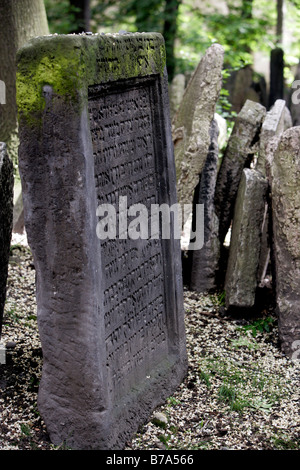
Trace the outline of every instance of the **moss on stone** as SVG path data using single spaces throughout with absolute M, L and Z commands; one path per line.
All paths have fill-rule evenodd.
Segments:
M 78 104 L 80 108 L 87 98 L 87 90 L 90 85 L 154 74 L 163 74 L 165 66 L 165 54 L 164 41 L 161 35 L 156 33 L 134 33 L 136 34 L 82 35 L 55 35 L 35 38 L 18 51 L 17 59 L 18 63 L 17 78 L 17 99 L 19 118 L 25 118 L 27 122 L 36 124 L 40 122 L 45 105 L 45 100 L 43 94 L 43 85 L 51 85 L 54 94 L 61 97 L 65 100 Z

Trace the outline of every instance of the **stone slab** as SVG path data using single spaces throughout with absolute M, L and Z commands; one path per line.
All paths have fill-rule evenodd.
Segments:
M 238 189 L 243 170 L 246 165 L 249 158 L 254 152 L 253 146 L 256 144 L 262 123 L 266 113 L 265 107 L 258 103 L 247 100 L 237 117 L 224 154 L 218 175 L 216 186 L 215 199 L 215 208 L 220 221 L 219 234 L 221 243 L 223 243 L 230 227 L 233 215 L 235 202 Z
M 257 283 L 257 277 L 259 264 L 261 244 L 262 228 L 265 212 L 266 195 L 268 186 L 267 180 L 256 170 L 246 168 L 243 171 L 239 187 L 235 206 L 228 262 L 225 281 L 225 299 L 227 308 L 250 309 L 254 306 Z
M 217 122 L 214 118 L 212 122 L 210 132 L 211 141 L 206 161 L 200 177 L 198 190 L 195 191 L 195 204 L 204 204 L 204 243 L 202 249 L 189 251 L 189 255 L 191 258 L 191 271 L 190 288 L 198 292 L 212 292 L 216 290 L 217 286 L 217 274 L 219 266 L 220 249 L 219 232 L 219 221 L 214 208 L 214 198 L 218 167 L 218 139 L 219 131 Z M 195 227 L 191 228 L 195 233 Z
M 266 175 L 266 159 L 265 155 L 267 146 L 270 139 L 277 135 L 280 135 L 285 129 L 286 104 L 285 100 L 278 99 L 274 104 L 271 109 L 267 112 L 261 128 L 259 144 L 259 149 L 257 163 L 255 169 L 260 172 L 264 175 Z
M 194 195 L 194 191 L 199 181 L 199 176 L 204 166 L 210 142 L 209 131 L 212 119 L 214 118 L 215 109 L 222 84 L 222 74 L 224 51 L 221 45 L 215 44 L 210 46 L 201 60 L 198 65 L 188 84 L 182 99 L 181 104 L 172 122 L 172 130 L 174 147 L 176 170 L 178 201 L 181 204 L 192 204 Z
M 37 276 L 37 300 L 38 322 L 43 352 L 43 369 L 38 398 L 38 405 L 53 444 L 64 442 L 73 449 L 121 449 L 147 418 L 154 408 L 172 394 L 185 375 L 187 368 L 184 322 L 180 242 L 174 235 L 174 221 L 170 220 L 171 238 L 124 238 L 121 198 L 127 198 L 128 208 L 138 203 L 149 209 L 152 204 L 176 204 L 175 168 L 171 133 L 164 42 L 161 35 L 152 33 L 125 34 L 50 36 L 33 40 L 18 53 L 18 97 L 20 132 L 19 162 L 22 181 L 25 222 L 28 241 L 33 253 Z M 113 207 L 118 218 L 118 236 L 99 239 L 100 208 Z
M 275 267 L 276 299 L 278 316 L 279 336 L 283 352 L 289 356 L 293 354 L 293 347 L 300 338 L 300 248 L 299 240 L 300 222 L 300 194 L 299 189 L 300 167 L 300 126 L 287 129 L 277 140 L 277 146 L 271 156 L 270 166 L 271 178 L 272 210 L 273 244 L 273 252 Z

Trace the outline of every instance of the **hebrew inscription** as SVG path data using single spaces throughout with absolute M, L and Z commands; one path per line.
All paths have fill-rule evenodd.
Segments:
M 124 393 L 138 381 L 150 373 L 152 365 L 167 353 L 167 340 L 163 265 L 161 240 L 147 239 L 138 241 L 123 238 L 101 240 L 102 265 L 105 286 L 104 295 L 104 308 L 106 339 L 107 369 L 109 380 L 110 394 L 114 395 Z M 115 205 L 118 216 L 120 197 L 127 196 L 127 205 L 142 204 L 150 211 L 150 205 L 158 202 L 157 180 L 153 136 L 154 132 L 150 106 L 151 94 L 151 83 L 143 87 L 136 85 L 127 87 L 122 93 L 110 92 L 106 89 L 103 93 L 94 86 L 90 91 L 89 106 L 91 137 L 92 135 L 97 204 L 109 203 Z

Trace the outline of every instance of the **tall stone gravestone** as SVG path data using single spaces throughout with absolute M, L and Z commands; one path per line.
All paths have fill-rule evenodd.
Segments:
M 219 234 L 219 221 L 214 208 L 214 197 L 218 166 L 218 137 L 219 131 L 216 119 L 213 119 L 210 130 L 211 141 L 205 164 L 200 176 L 199 184 L 195 193 L 195 204 L 204 204 L 204 240 L 203 247 L 199 250 L 193 250 L 189 251 L 191 269 L 190 282 L 190 288 L 198 292 L 207 292 L 214 291 L 217 287 L 217 274 L 219 266 L 220 247 Z M 192 231 L 195 232 L 195 216 L 192 225 Z
M 217 179 L 215 195 L 215 204 L 216 210 L 220 223 L 219 230 L 220 242 L 223 243 L 230 226 L 233 217 L 234 207 L 239 185 L 243 170 L 249 163 L 249 156 L 252 161 L 254 150 L 254 146 L 257 142 L 260 129 L 266 113 L 265 107 L 258 103 L 247 100 L 237 117 L 223 157 Z
M 261 245 L 262 230 L 265 211 L 266 194 L 268 185 L 266 179 L 256 170 L 245 168 L 243 171 L 238 191 L 235 205 L 229 254 L 228 263 L 225 280 L 226 303 L 226 307 L 231 310 L 238 309 L 250 309 L 255 306 L 255 302 Z
M 300 125 L 287 130 L 277 138 L 277 146 L 271 155 L 270 168 L 272 204 L 273 248 L 275 265 L 276 297 L 279 333 L 282 349 L 287 355 L 292 356 L 294 349 L 299 349 L 300 331 L 300 248 L 299 240 L 300 218 L 300 196 L 299 189 L 300 167 Z
M 285 129 L 285 118 L 287 115 L 286 101 L 278 99 L 267 113 L 262 125 L 260 135 L 258 156 L 255 169 L 260 172 L 263 176 L 267 176 L 267 156 L 268 148 L 273 137 L 280 136 Z M 262 230 L 261 250 L 258 274 L 258 281 L 263 284 L 267 271 L 270 259 L 270 242 L 269 238 L 270 230 L 270 218 L 269 220 L 270 202 L 269 197 L 267 197 L 264 220 Z
M 189 82 L 184 94 L 179 108 L 172 122 L 174 148 L 176 168 L 178 199 L 180 204 L 192 204 L 195 189 L 199 181 L 199 176 L 204 166 L 210 143 L 210 134 L 209 134 L 211 123 L 214 117 L 215 109 L 222 84 L 222 72 L 224 52 L 222 46 L 215 44 L 210 46 L 201 60 Z
M 38 319 L 44 361 L 38 404 L 53 443 L 65 442 L 74 449 L 121 449 L 154 408 L 173 392 L 185 375 L 187 366 L 184 325 L 180 249 L 180 241 L 173 236 L 173 218 L 169 239 L 156 236 L 139 236 L 138 213 L 148 211 L 153 204 L 175 205 L 175 169 L 170 125 L 164 42 L 159 33 L 50 36 L 33 40 L 18 53 L 18 98 L 21 142 L 19 153 L 27 235 L 34 256 L 37 275 L 37 297 Z
M 13 172 L 13 165 L 8 156 L 6 144 L 1 142 L 0 145 L 0 337 L 1 339 L 2 322 L 6 297 L 6 287 L 7 281 L 9 256 L 12 230 L 13 214 L 13 185 L 14 181 Z

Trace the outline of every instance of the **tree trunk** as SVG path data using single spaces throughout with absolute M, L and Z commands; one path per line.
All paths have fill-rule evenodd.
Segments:
M 169 80 L 172 80 L 175 72 L 175 68 L 176 62 L 174 54 L 174 49 L 177 30 L 177 21 L 179 6 L 182 0 L 166 0 L 165 4 L 164 17 L 164 22 L 163 35 L 165 40 L 167 68 Z
M 283 0 L 277 0 L 277 17 L 276 30 L 277 44 L 281 44 L 282 43 L 283 25 Z
M 43 0 L 0 0 L 0 21 L 1 25 L 0 32 L 0 62 L 1 66 L 0 71 L 0 80 L 4 82 L 5 86 L 5 104 L 0 104 L 0 141 L 7 143 L 8 154 L 16 167 L 17 161 L 18 140 L 17 121 L 16 88 L 16 53 L 19 47 L 25 44 L 31 37 L 49 34 L 47 19 Z
M 86 32 L 90 30 L 90 1 L 88 0 L 70 0 L 70 3 L 71 7 L 75 7 L 76 10 L 74 11 L 77 27 L 74 31 L 71 32 L 76 33 Z

